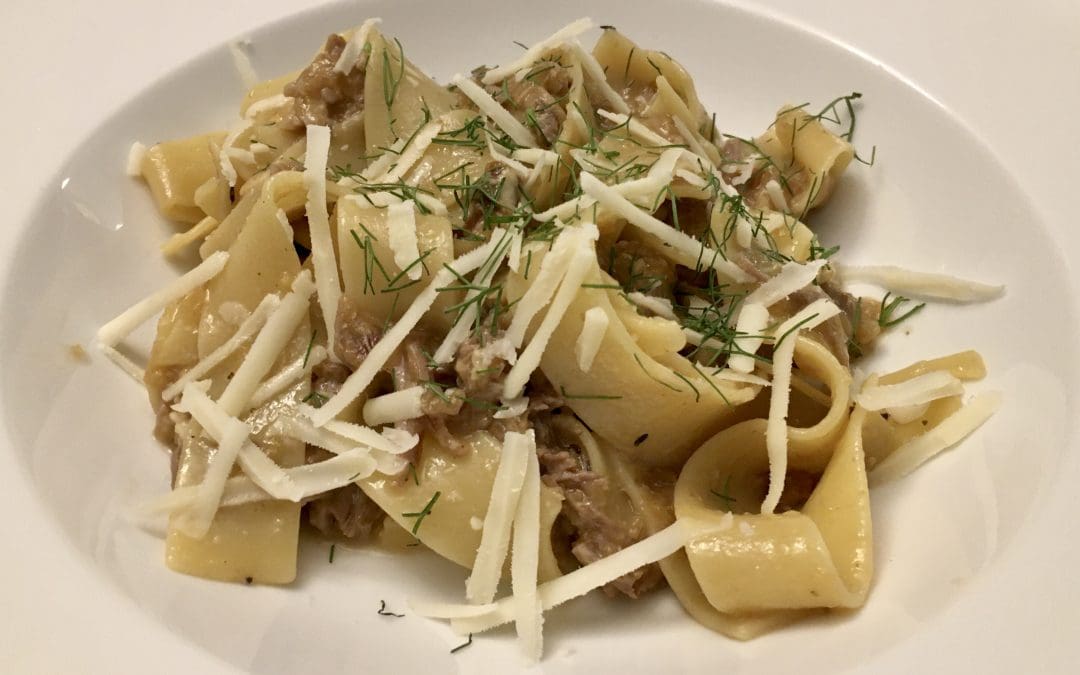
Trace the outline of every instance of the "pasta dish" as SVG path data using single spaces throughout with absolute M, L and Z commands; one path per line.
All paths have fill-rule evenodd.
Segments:
M 702 103 L 686 70 L 665 52 L 641 47 L 608 25 L 590 50 L 581 43 L 592 22 L 577 20 L 498 67 L 482 67 L 438 85 L 406 57 L 406 48 L 371 20 L 329 39 L 302 70 L 260 82 L 238 45 L 233 52 L 249 89 L 231 128 L 131 149 L 128 172 L 144 181 L 163 216 L 183 226 L 161 247 L 165 256 L 198 258 L 190 270 L 100 328 L 97 346 L 145 387 L 156 419 L 155 436 L 170 449 L 172 489 L 145 509 L 168 518 L 164 557 L 171 570 L 250 585 L 293 582 L 302 523 L 338 543 L 373 543 L 399 550 L 427 549 L 469 570 L 461 604 L 411 600 L 411 612 L 444 620 L 469 636 L 512 621 L 528 658 L 541 657 L 543 612 L 595 589 L 636 599 L 667 585 L 694 620 L 729 637 L 745 640 L 820 611 L 863 606 L 874 570 L 869 488 L 903 476 L 979 428 L 1001 404 L 997 392 L 966 395 L 965 384 L 986 374 L 976 351 L 934 355 L 895 372 L 868 372 L 858 364 L 894 327 L 917 314 L 925 301 L 978 302 L 1000 296 L 1001 287 L 889 266 L 848 266 L 808 226 L 854 161 L 873 164 L 852 146 L 859 93 L 840 96 L 823 107 L 787 103 L 754 138 L 724 134 Z M 160 315 L 145 364 L 120 351 L 133 330 Z M 858 296 L 852 284 L 877 286 L 880 292 Z

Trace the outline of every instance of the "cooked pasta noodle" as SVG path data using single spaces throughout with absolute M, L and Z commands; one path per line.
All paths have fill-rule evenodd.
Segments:
M 372 20 L 328 40 L 304 69 L 252 86 L 231 129 L 133 149 L 129 168 L 143 177 L 163 216 L 191 226 L 162 247 L 171 256 L 197 243 L 202 265 L 106 325 L 98 337 L 108 355 L 140 324 L 162 309 L 148 364 L 123 363 L 143 379 L 157 420 L 156 433 L 173 453 L 173 491 L 151 507 L 170 514 L 165 560 L 173 570 L 206 578 L 274 584 L 293 581 L 301 517 L 328 536 L 351 541 L 411 542 L 470 570 L 464 606 L 414 602 L 418 610 L 473 633 L 513 620 L 528 657 L 540 657 L 543 611 L 598 587 L 635 598 L 667 583 L 695 621 L 742 640 L 830 608 L 857 608 L 866 601 L 874 570 L 869 485 L 901 476 L 969 434 L 992 414 L 1001 399 L 991 392 L 964 403 L 966 383 L 986 375 L 981 356 L 968 351 L 857 380 L 852 367 L 888 330 L 922 308 L 902 296 L 856 297 L 842 288 L 838 269 L 807 223 L 829 198 L 856 156 L 851 137 L 857 93 L 838 98 L 816 114 L 807 105 L 783 107 L 755 139 L 722 135 L 703 105 L 686 70 L 664 52 L 641 48 L 609 26 L 590 51 L 580 41 L 593 23 L 577 20 L 511 62 L 438 84 L 407 59 L 405 46 Z M 886 267 L 848 267 L 842 274 L 954 301 L 987 300 L 999 287 Z M 496 599 L 501 579 L 510 580 L 512 595 Z

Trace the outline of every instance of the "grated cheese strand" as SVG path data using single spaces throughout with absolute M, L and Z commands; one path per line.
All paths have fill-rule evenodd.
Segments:
M 828 262 L 822 259 L 805 263 L 793 262 L 785 263 L 777 274 L 764 282 L 757 288 L 745 297 L 744 303 L 756 303 L 768 307 L 811 284 L 817 277 L 821 269 Z
M 326 198 L 326 173 L 331 133 L 327 126 L 308 125 L 306 129 L 307 137 L 307 149 L 305 157 L 304 182 L 307 189 L 306 207 L 312 248 L 311 253 L 318 301 L 324 320 L 328 345 L 335 346 L 336 316 L 342 290 L 330 227 Z M 329 357 L 335 358 L 332 352 Z
M 362 413 L 363 420 L 367 425 L 374 426 L 389 424 L 417 418 L 424 415 L 423 396 L 426 389 L 422 384 L 372 398 L 365 402 Z
M 136 141 L 131 146 L 127 158 L 125 169 L 128 176 L 133 177 L 137 177 L 141 176 L 143 162 L 147 152 L 147 148 L 143 143 Z
M 521 55 L 509 64 L 490 69 L 482 79 L 483 83 L 489 85 L 499 82 L 513 74 L 517 73 L 521 80 L 525 74 L 523 69 L 527 68 L 537 61 L 547 52 L 559 47 L 568 40 L 574 38 L 592 28 L 594 24 L 590 18 L 581 18 L 560 29 L 548 37 L 532 45 Z
M 505 109 L 480 86 L 459 74 L 454 76 L 451 82 L 455 86 L 478 107 L 480 111 L 489 117 L 518 145 L 530 148 L 538 146 L 531 131 L 515 118 L 510 112 Z
M 183 253 L 186 248 L 193 243 L 206 237 L 218 227 L 219 221 L 211 216 L 206 216 L 195 225 L 184 232 L 176 233 L 160 246 L 161 253 L 167 257 L 173 257 Z
M 164 401 L 169 401 L 181 394 L 187 384 L 199 380 L 238 349 L 262 328 L 268 317 L 280 306 L 280 299 L 274 293 L 265 297 L 243 321 L 229 338 L 209 354 L 194 365 L 169 386 L 163 390 L 161 396 Z
M 375 183 L 393 183 L 399 181 L 404 174 L 419 160 L 441 130 L 441 123 L 437 121 L 431 121 L 414 134 L 390 168 L 383 174 L 375 179 Z
M 511 538 L 511 527 L 514 522 L 530 457 L 535 454 L 535 438 L 533 430 L 524 433 L 506 432 L 483 524 L 481 536 L 471 574 L 466 582 L 466 600 L 472 604 L 487 604 L 494 599 L 502 573 Z
M 315 290 L 308 270 L 302 270 L 293 282 L 291 291 L 284 297 L 276 309 L 268 318 L 249 349 L 243 361 L 219 398 L 219 403 L 230 415 L 239 415 L 249 408 L 252 397 L 286 345 L 292 338 L 297 328 L 308 315 L 310 297 Z
M 269 378 L 262 382 L 253 394 L 249 406 L 254 409 L 259 407 L 301 379 L 310 375 L 314 368 L 324 362 L 328 357 L 327 350 L 320 345 L 314 345 L 307 356 L 305 365 L 303 356 L 298 358 Z
M 867 410 L 878 411 L 888 408 L 918 406 L 941 398 L 963 394 L 963 383 L 949 372 L 940 370 L 922 374 L 895 384 L 887 385 L 874 384 L 865 386 L 855 397 L 855 402 Z
M 138 384 L 145 387 L 145 370 L 140 367 L 129 358 L 114 347 L 107 345 L 101 345 L 100 349 L 104 355 L 108 358 L 118 367 Z
M 661 318 L 677 321 L 672 302 L 665 298 L 650 296 L 640 292 L 635 291 L 626 294 L 627 299 L 632 303 L 638 307 L 646 310 Z
M 505 231 L 497 227 L 487 243 L 458 258 L 436 273 L 428 285 L 400 318 L 383 336 L 371 350 L 359 368 L 346 379 L 338 393 L 312 414 L 311 421 L 316 427 L 321 427 L 338 415 L 367 388 L 398 347 L 432 306 L 440 289 L 450 284 L 460 275 L 466 274 L 481 266 L 491 254 L 496 243 L 500 241 Z
M 575 355 L 579 369 L 583 372 L 589 372 L 602 344 L 610 321 L 606 312 L 601 307 L 592 307 L 585 312 L 582 329 L 575 344 Z
M 218 443 L 217 451 L 209 455 L 203 479 L 199 485 L 195 502 L 183 518 L 178 519 L 178 526 L 184 533 L 196 538 L 202 538 L 208 531 L 219 506 L 226 482 L 231 472 L 241 448 L 247 442 L 251 431 L 250 427 L 234 417 L 209 398 L 205 391 L 197 383 L 189 383 L 184 389 L 180 409 L 191 414 L 192 418 Z
M 244 113 L 244 117 L 248 119 L 254 119 L 261 113 L 279 109 L 291 104 L 294 98 L 283 94 L 277 94 L 256 101 L 247 107 Z
M 865 282 L 879 285 L 891 291 L 915 297 L 937 300 L 948 300 L 958 302 L 982 302 L 992 300 L 1002 296 L 1005 291 L 1004 285 L 993 285 L 967 280 L 949 275 L 914 271 L 895 266 L 851 266 L 834 264 L 843 282 Z
M 601 94 L 608 102 L 615 112 L 621 114 L 630 114 L 631 110 L 621 95 L 612 88 L 601 65 L 593 55 L 588 51 L 575 39 L 570 42 L 571 48 L 582 66 L 584 73 L 590 77 Z
M 679 520 L 666 528 L 613 554 L 538 586 L 538 592 L 543 610 L 548 610 L 583 595 L 643 566 L 663 559 L 676 552 L 690 541 L 719 528 L 719 525 L 708 526 L 684 520 Z M 502 625 L 514 619 L 515 600 L 512 596 L 500 600 L 491 606 L 476 607 L 476 613 L 469 612 L 474 608 L 468 606 L 410 603 L 416 611 L 430 618 L 456 618 L 455 626 L 461 631 L 479 633 Z
M 744 373 L 752 373 L 756 364 L 754 357 L 764 340 L 764 332 L 769 323 L 770 315 L 766 306 L 760 303 L 744 301 L 737 320 L 732 352 L 728 358 L 727 365 L 733 371 Z
M 550 301 L 569 264 L 579 238 L 579 230 L 575 228 L 565 228 L 554 241 L 551 249 L 541 262 L 538 275 L 517 303 L 511 323 L 506 332 L 506 336 L 514 347 L 520 348 L 524 340 L 527 329 L 532 320 Z
M 229 48 L 235 68 L 246 90 L 251 90 L 261 81 L 255 70 L 249 57 L 244 48 L 250 44 L 246 41 L 234 41 L 229 43 Z
M 1003 398 L 1001 392 L 987 392 L 974 397 L 970 402 L 925 433 L 910 440 L 898 448 L 871 471 L 868 476 L 869 484 L 873 487 L 904 477 L 932 458 L 963 440 L 981 426 L 1000 408 Z
M 577 228 L 581 233 L 582 242 L 576 248 L 553 300 L 544 317 L 529 343 L 507 375 L 503 387 L 502 398 L 506 400 L 519 397 L 533 372 L 539 367 L 540 361 L 547 344 L 580 288 L 586 276 L 595 262 L 595 245 L 599 232 L 593 223 L 585 223 Z
M 477 273 L 471 288 L 467 291 L 464 302 L 468 304 L 456 318 L 452 327 L 433 355 L 432 360 L 437 364 L 449 363 L 467 338 L 479 313 L 479 304 L 477 300 L 484 289 L 489 288 L 495 276 L 509 252 L 512 244 L 512 238 L 506 230 L 496 246 L 491 258 L 483 264 Z
M 178 300 L 215 277 L 224 267 L 230 256 L 226 251 L 220 251 L 211 255 L 194 268 L 156 292 L 140 301 L 100 328 L 97 334 L 97 341 L 102 345 L 112 347 L 125 338 L 146 321 L 163 310 L 167 305 Z
M 702 266 L 710 267 L 731 280 L 742 283 L 750 281 L 748 275 L 736 265 L 722 256 L 720 252 L 710 248 L 686 234 L 675 229 L 645 212 L 628 200 L 617 191 L 590 174 L 582 173 L 579 181 L 585 193 L 597 200 L 601 205 L 643 231 L 654 236 L 670 248 L 677 262 L 692 269 Z
M 770 402 L 766 433 L 766 443 L 769 462 L 769 488 L 761 508 L 761 513 L 767 515 L 774 512 L 784 489 L 787 467 L 788 434 L 787 419 L 789 407 L 794 353 L 800 331 L 813 328 L 839 313 L 839 308 L 828 299 L 821 299 L 812 303 L 778 326 L 774 332 L 774 338 L 780 341 L 773 351 L 773 371 L 770 395 Z
M 799 329 L 796 329 L 773 353 L 773 369 L 766 434 L 766 442 L 769 465 L 769 488 L 760 510 L 763 515 L 773 514 L 784 489 L 787 467 L 788 436 L 787 421 L 789 407 L 793 357 Z
M 414 204 L 413 200 L 407 200 L 399 204 L 390 205 L 387 209 L 387 224 L 389 232 L 389 246 L 393 254 L 394 262 L 400 271 L 408 268 L 406 275 L 410 280 L 419 280 L 422 274 L 422 269 L 420 265 L 412 265 L 420 256 L 417 234 Z
M 349 74 L 355 67 L 363 53 L 371 32 L 374 27 L 382 21 L 376 17 L 365 20 L 359 28 L 347 42 L 333 68 L 335 73 Z
M 260 488 L 273 498 L 297 502 L 304 497 L 303 492 L 290 476 L 265 453 L 254 444 L 249 442 L 242 447 L 237 458 L 237 462 L 246 475 Z
M 636 137 L 642 141 L 658 147 L 664 147 L 672 145 L 671 141 L 655 132 L 637 118 L 627 114 L 617 114 L 601 109 L 597 111 L 597 115 L 620 126 L 624 125 L 629 134 Z M 707 165 L 712 164 L 707 161 Z
M 530 662 L 537 662 L 541 658 L 543 641 L 542 636 L 543 610 L 538 593 L 538 574 L 540 530 L 540 483 L 539 466 L 535 448 L 534 432 L 529 430 L 530 443 L 526 458 L 527 469 L 518 502 L 513 527 L 513 551 L 511 565 L 512 592 L 515 599 L 515 617 L 516 631 L 524 654 Z
M 280 499 L 296 502 L 300 502 L 368 477 L 374 472 L 375 461 L 364 449 L 355 449 L 321 462 L 283 469 L 279 467 L 275 470 L 257 460 L 255 469 L 260 481 L 280 493 L 272 495 L 249 475 L 232 477 L 226 481 L 219 507 L 228 507 Z M 151 516 L 191 509 L 199 500 L 198 486 L 180 487 L 138 508 L 140 515 Z M 249 460 L 251 449 L 262 454 L 253 444 L 248 443 L 242 450 L 240 457 L 247 451 Z M 278 489 L 279 484 L 288 486 L 288 494 Z
M 227 180 L 229 187 L 235 187 L 238 180 L 238 175 L 232 161 L 232 157 L 229 151 L 234 145 L 241 135 L 253 127 L 253 122 L 249 119 L 245 119 L 236 123 L 227 134 L 222 143 L 221 149 L 219 153 L 218 161 L 222 176 Z

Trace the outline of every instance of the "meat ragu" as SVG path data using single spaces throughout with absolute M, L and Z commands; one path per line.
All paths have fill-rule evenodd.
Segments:
M 553 424 L 553 413 L 544 413 L 531 417 L 530 422 L 537 435 L 537 450 L 543 483 L 561 491 L 564 500 L 561 517 L 556 523 L 555 536 L 562 536 L 564 541 L 556 542 L 556 551 L 564 551 L 563 563 L 570 570 L 574 564 L 586 565 L 608 556 L 644 538 L 648 533 L 644 521 L 624 505 L 617 509 L 618 493 L 608 478 L 591 471 L 584 450 L 561 435 Z M 606 585 L 604 590 L 610 595 L 621 594 L 635 599 L 662 584 L 663 577 L 657 565 L 651 564 L 624 575 Z
M 608 595 L 635 598 L 668 585 L 692 616 L 716 631 L 745 640 L 808 610 L 860 607 L 871 589 L 873 548 L 868 477 L 899 477 L 943 448 L 937 424 L 973 432 L 1001 402 L 991 394 L 964 401 L 963 382 L 986 374 L 979 354 L 967 351 L 858 381 L 854 362 L 921 306 L 854 296 L 842 282 L 868 280 L 938 292 L 941 297 L 993 297 L 992 287 L 888 268 L 841 266 L 808 226 L 853 159 L 855 92 L 814 113 L 805 106 L 783 107 L 756 138 L 725 137 L 703 105 L 687 72 L 667 53 L 639 47 L 609 26 L 589 52 L 576 41 L 591 24 L 583 19 L 505 63 L 439 85 L 406 56 L 406 47 L 369 20 L 353 32 L 331 35 L 301 72 L 254 86 L 229 130 L 158 144 L 132 159 L 164 214 L 191 225 L 162 250 L 199 246 L 199 265 L 100 329 L 103 351 L 144 384 L 155 416 L 154 435 L 171 448 L 174 489 L 154 506 L 169 515 L 166 562 L 178 572 L 226 581 L 279 584 L 295 580 L 300 522 L 335 540 L 361 544 L 410 536 L 414 545 L 470 569 L 465 606 L 420 609 L 476 634 L 512 618 L 531 657 L 539 656 L 542 605 L 603 588 Z M 162 312 L 146 369 L 123 358 L 115 348 L 154 312 Z M 498 596 L 508 569 L 514 597 Z
M 286 129 L 301 129 L 306 125 L 332 125 L 362 111 L 364 106 L 364 81 L 366 73 L 366 60 L 347 74 L 335 72 L 334 68 L 347 43 L 339 34 L 329 36 L 321 52 L 302 72 L 297 79 L 285 87 L 283 93 L 292 98 L 291 110 L 282 117 L 281 124 Z

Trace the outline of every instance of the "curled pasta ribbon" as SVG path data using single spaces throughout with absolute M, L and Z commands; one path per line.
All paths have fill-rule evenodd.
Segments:
M 810 179 L 791 186 L 794 190 L 787 199 L 787 209 L 790 213 L 799 214 L 804 213 L 828 200 L 838 180 L 854 157 L 854 148 L 850 143 L 830 132 L 818 119 L 810 116 L 800 107 L 785 106 L 778 111 L 774 124 L 757 141 L 757 145 L 779 166 L 800 165 L 808 171 Z
M 694 576 L 709 604 L 719 612 L 730 613 L 834 607 L 860 607 L 865 601 L 873 570 L 870 508 L 861 437 L 864 410 L 855 410 L 816 487 L 800 510 L 764 516 L 744 509 L 757 508 L 761 482 L 754 479 L 768 469 L 764 420 L 750 420 L 725 430 L 703 445 L 685 465 L 676 484 L 674 504 L 676 517 L 712 520 L 730 519 L 730 527 L 690 543 L 685 549 Z M 716 492 L 726 485 L 726 494 Z
M 824 408 L 824 413 L 818 421 L 807 427 L 788 425 L 788 443 L 789 467 L 800 470 L 818 472 L 822 471 L 832 458 L 834 445 L 844 431 L 848 421 L 850 406 L 850 373 L 825 346 L 812 338 L 800 337 L 795 348 L 794 361 L 798 368 L 793 382 L 795 389 L 805 397 L 808 405 Z M 827 395 L 806 381 L 805 376 L 810 376 L 824 385 L 828 391 Z

